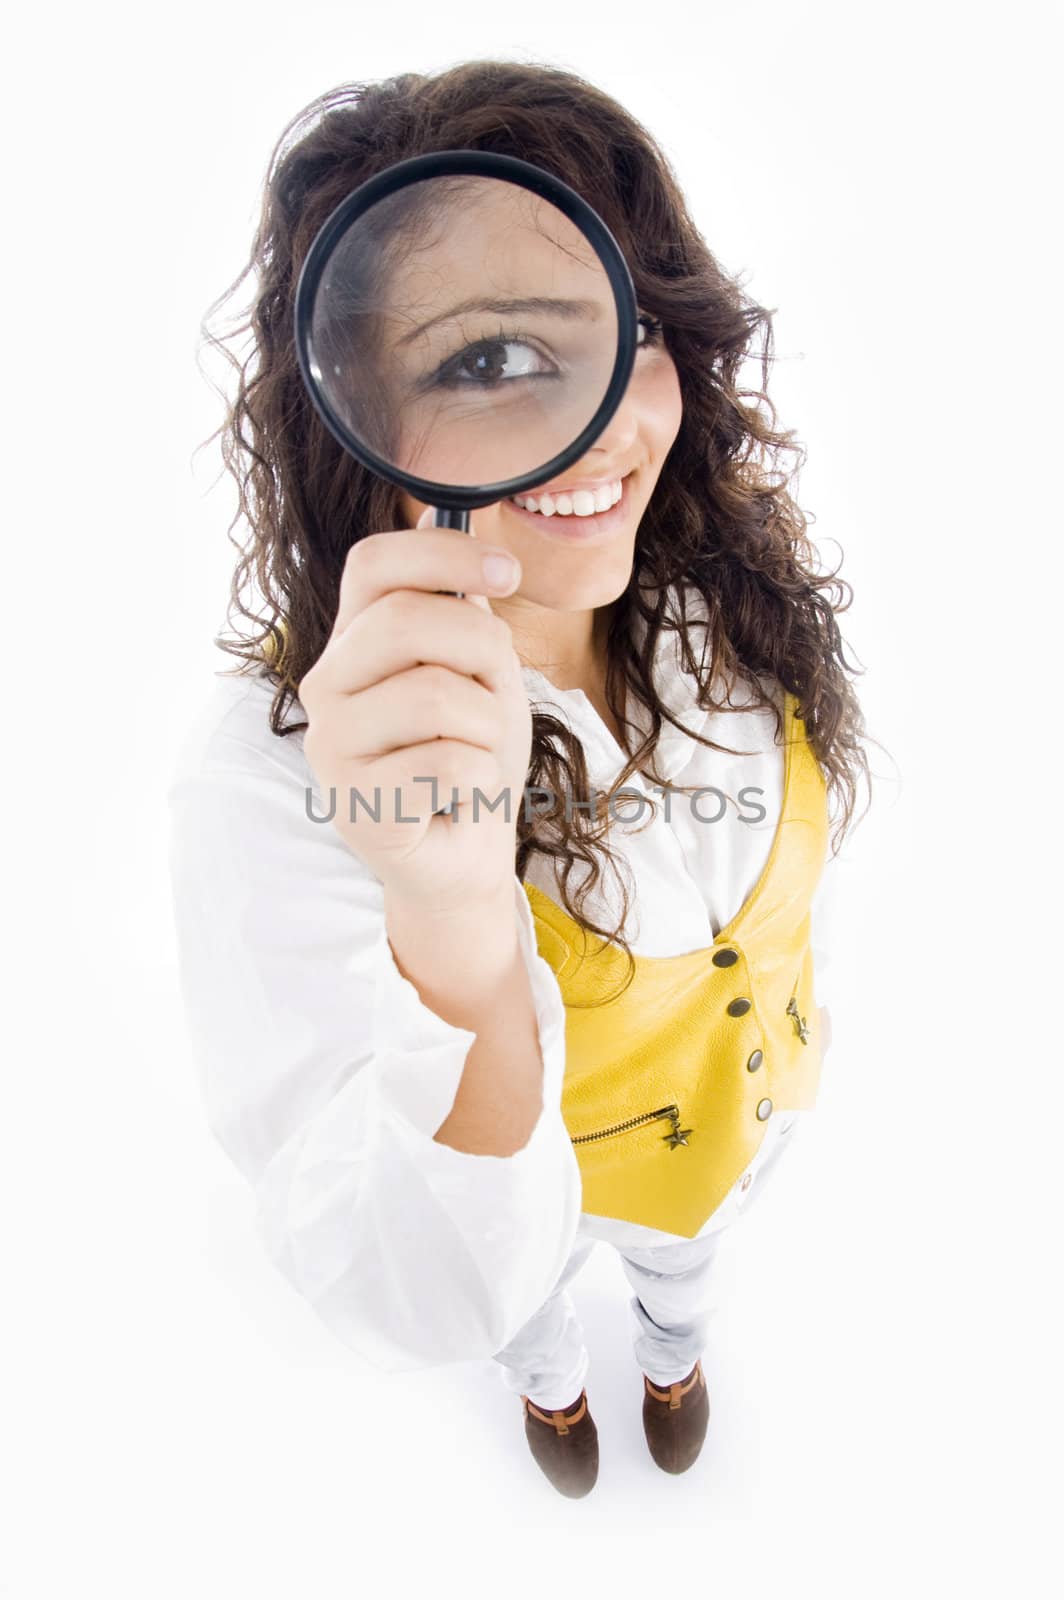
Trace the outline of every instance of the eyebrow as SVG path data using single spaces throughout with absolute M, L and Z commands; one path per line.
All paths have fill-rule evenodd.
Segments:
M 551 313 L 566 318 L 593 318 L 599 309 L 594 301 L 535 297 L 513 299 L 489 299 L 475 298 L 462 302 L 446 312 L 431 319 L 397 341 L 397 348 L 406 344 L 438 323 L 455 319 L 459 316 L 474 311 L 486 311 L 500 314 L 515 313 Z

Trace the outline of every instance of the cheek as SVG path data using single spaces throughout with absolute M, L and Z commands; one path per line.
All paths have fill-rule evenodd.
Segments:
M 666 353 L 647 363 L 639 378 L 638 397 L 641 431 L 659 463 L 667 455 L 678 433 L 682 419 L 682 398 L 678 373 L 674 362 Z

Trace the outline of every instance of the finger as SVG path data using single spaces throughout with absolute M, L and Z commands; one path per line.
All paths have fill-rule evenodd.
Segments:
M 419 519 L 416 530 L 395 530 L 365 537 L 349 549 L 342 576 L 338 608 L 329 642 L 340 635 L 356 615 L 386 592 L 401 588 L 437 593 L 461 593 L 477 597 L 510 594 L 520 581 L 520 566 L 502 547 L 481 546 L 476 539 L 453 529 L 440 529 L 430 526 L 434 510 L 428 506 Z M 484 567 L 485 558 L 501 558 L 508 576 L 504 582 L 493 582 L 493 573 Z
M 451 593 L 456 598 L 467 600 L 478 608 L 490 613 L 491 607 L 488 600 L 484 595 L 474 592 L 463 591 L 459 589 L 452 591 L 436 591 L 440 593 Z M 425 508 L 418 519 L 417 528 L 434 527 L 435 509 L 431 506 Z M 465 537 L 477 538 L 474 522 L 471 514 Z
M 500 767 L 495 753 L 454 740 L 434 740 L 374 759 L 359 768 L 358 791 L 382 822 L 398 816 L 426 820 L 443 807 L 449 807 L 456 792 L 459 804 L 472 802 L 475 789 L 493 805 L 499 798 L 501 782 Z M 504 794 L 498 814 L 510 819 L 513 800 Z
M 485 596 L 475 592 L 464 592 L 460 589 L 456 591 L 456 596 L 467 600 L 479 609 L 491 612 L 491 607 L 488 600 Z M 473 514 L 470 515 L 467 537 L 477 538 Z M 423 525 L 424 514 L 419 520 L 418 527 Z M 427 525 L 432 525 L 431 520 Z
M 495 695 L 471 679 L 435 665 L 421 666 L 373 685 L 360 695 L 357 716 L 344 716 L 338 726 L 348 735 L 339 753 L 346 759 L 371 758 L 436 739 L 452 740 L 491 751 L 501 738 L 501 716 Z
M 356 616 L 323 657 L 319 677 L 324 688 L 338 694 L 356 694 L 389 677 L 423 665 L 435 664 L 471 678 L 496 693 L 511 681 L 516 661 L 509 626 L 490 612 L 487 619 L 470 615 L 467 601 L 451 595 L 399 590 L 385 594 Z

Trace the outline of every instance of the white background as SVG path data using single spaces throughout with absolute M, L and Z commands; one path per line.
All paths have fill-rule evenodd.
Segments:
M 864 1596 L 1058 1592 L 1054 1523 L 1060 1411 L 1059 999 L 1060 567 L 1059 259 L 1051 235 L 1060 171 L 1049 7 L 700 1 L 697 6 L 405 6 L 188 0 L 178 8 L 61 5 L 9 40 L 6 128 L 5 809 L 7 1089 L 1 1152 L 5 1276 L 1 1592 L 6 1596 L 329 1597 L 382 1590 L 544 1595 L 594 1582 L 596 1593 Z M 194 362 L 200 316 L 246 261 L 269 150 L 291 113 L 329 86 L 494 54 L 572 67 L 621 100 L 664 145 L 712 250 L 777 317 L 773 399 L 809 450 L 798 490 L 829 562 L 841 544 L 857 601 L 842 620 L 871 734 L 878 795 L 849 848 L 831 985 L 834 1032 L 815 1119 L 729 1242 L 707 1375 L 714 1414 L 702 1459 L 684 1478 L 667 1478 L 645 1455 L 620 1266 L 602 1246 L 574 1288 L 594 1349 L 590 1389 L 603 1445 L 600 1483 L 587 1501 L 562 1501 L 527 1457 L 518 1404 L 485 1363 L 398 1379 L 378 1377 L 332 1339 L 258 1251 L 249 1194 L 206 1132 L 179 1007 L 166 875 L 164 790 L 175 740 L 225 659 L 210 644 L 224 620 L 233 502 L 216 453 L 189 458 L 222 417 Z

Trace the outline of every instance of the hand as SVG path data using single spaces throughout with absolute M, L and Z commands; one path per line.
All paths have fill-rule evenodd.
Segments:
M 520 566 L 512 556 L 513 580 L 493 587 L 484 576 L 482 557 L 506 553 L 458 530 L 433 528 L 428 507 L 414 529 L 371 534 L 353 545 L 346 558 L 336 619 L 325 650 L 299 684 L 299 696 L 308 720 L 303 747 L 327 808 L 335 789 L 334 827 L 392 893 L 437 913 L 506 896 L 513 879 L 517 826 L 531 751 L 531 712 L 509 626 L 492 612 L 486 594 L 511 594 L 520 582 Z M 433 815 L 452 800 L 457 790 L 456 814 Z M 351 791 L 361 796 L 351 817 Z M 476 817 L 473 813 L 474 789 L 480 789 Z

